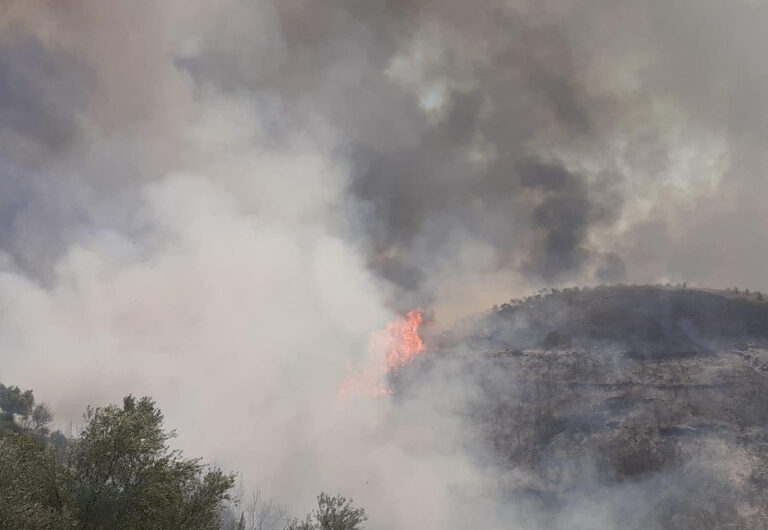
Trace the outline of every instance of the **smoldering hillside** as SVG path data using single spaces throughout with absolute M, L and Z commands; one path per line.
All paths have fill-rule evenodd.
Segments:
M 421 385 L 433 378 L 445 382 L 441 411 L 460 418 L 476 465 L 498 483 L 494 494 L 506 518 L 523 528 L 635 528 L 639 529 L 768 528 L 768 508 L 765 502 L 768 478 L 768 306 L 761 294 L 660 287 L 620 287 L 550 291 L 507 303 L 434 338 L 429 353 L 397 374 L 396 399 L 404 404 L 421 396 Z M 451 388 L 463 388 L 461 399 L 451 398 Z

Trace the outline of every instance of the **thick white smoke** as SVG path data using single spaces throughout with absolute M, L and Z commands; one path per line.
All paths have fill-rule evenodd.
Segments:
M 70 201 L 93 206 L 93 220 L 61 233 L 53 254 L 35 253 L 41 261 L 49 259 L 47 270 L 30 272 L 13 254 L 5 254 L 0 279 L 2 380 L 34 389 L 55 410 L 58 426 L 77 425 L 86 406 L 117 402 L 128 393 L 153 396 L 179 434 L 179 447 L 241 474 L 245 487 L 256 487 L 297 514 L 308 508 L 319 491 L 343 492 L 370 510 L 372 528 L 449 528 L 451 490 L 477 478 L 455 449 L 455 425 L 438 426 L 421 412 L 405 424 L 391 421 L 390 398 L 339 400 L 338 389 L 348 375 L 348 365 L 367 360 L 370 335 L 395 317 L 385 306 L 385 285 L 369 271 L 365 257 L 343 236 L 355 227 L 347 225 L 349 169 L 333 155 L 333 133 L 323 126 L 274 138 L 269 131 L 274 105 L 203 88 L 193 92 L 164 53 L 166 25 L 150 21 L 149 5 L 126 14 L 151 24 L 143 28 L 131 58 L 122 57 L 118 43 L 101 49 L 107 28 L 120 24 L 116 10 L 94 4 L 77 13 L 22 13 L 32 25 L 71 16 L 62 23 L 80 24 L 79 16 L 91 15 L 94 28 L 83 37 L 50 28 L 55 45 L 69 45 L 98 77 L 99 87 L 88 105 L 73 153 L 55 154 L 41 171 L 52 176 L 70 172 L 73 184 L 61 198 L 43 192 L 43 205 Z M 117 58 L 132 60 L 123 66 L 112 62 Z M 183 18 L 185 7 L 173 14 Z

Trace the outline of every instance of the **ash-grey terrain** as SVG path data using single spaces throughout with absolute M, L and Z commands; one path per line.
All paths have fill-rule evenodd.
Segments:
M 463 398 L 448 406 L 465 421 L 478 458 L 498 479 L 500 495 L 514 508 L 521 526 L 531 528 L 656 528 L 661 529 L 768 528 L 768 304 L 759 293 L 694 289 L 680 285 L 556 290 L 509 302 L 432 339 L 431 352 L 398 375 L 397 388 L 401 396 L 412 395 L 430 373 L 448 377 L 447 387 L 464 388 Z

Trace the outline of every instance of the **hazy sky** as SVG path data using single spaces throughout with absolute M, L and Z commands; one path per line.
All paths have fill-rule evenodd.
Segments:
M 478 477 L 456 465 L 451 479 L 436 480 L 428 459 L 404 450 L 395 434 L 376 444 L 386 402 L 367 403 L 375 412 L 339 407 L 334 392 L 349 363 L 366 358 L 369 335 L 403 310 L 422 305 L 442 323 L 541 287 L 572 284 L 669 282 L 768 289 L 763 270 L 768 254 L 768 61 L 768 4 L 759 0 L 652 0 L 645 2 L 589 0 L 279 0 L 70 1 L 5 0 L 0 15 L 0 380 L 32 388 L 52 405 L 61 422 L 76 421 L 85 404 L 111 401 L 129 392 L 155 395 L 188 450 L 242 471 L 284 502 L 303 506 L 319 488 L 375 482 L 354 492 L 376 513 L 405 514 L 396 528 L 444 528 L 439 494 L 430 502 L 381 501 L 398 472 L 425 461 L 422 485 L 472 481 Z M 365 456 L 360 464 L 338 463 L 357 449 Z

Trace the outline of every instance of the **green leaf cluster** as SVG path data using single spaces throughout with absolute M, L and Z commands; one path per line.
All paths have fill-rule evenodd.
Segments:
M 362 530 L 362 524 L 368 519 L 364 508 L 355 508 L 352 501 L 340 495 L 331 496 L 326 493 L 321 493 L 317 499 L 317 507 L 303 519 L 296 518 L 289 520 L 285 530 Z
M 112 405 L 102 408 L 89 408 L 85 414 L 85 426 L 78 437 L 67 441 L 60 432 L 49 435 L 31 420 L 37 407 L 30 391 L 22 392 L 16 387 L 0 387 L 0 406 L 7 420 L 0 442 L 0 529 L 80 529 L 149 530 L 182 529 L 199 530 L 219 528 L 219 517 L 223 507 L 229 500 L 235 477 L 205 465 L 198 459 L 186 459 L 179 450 L 169 448 L 169 443 L 176 433 L 164 430 L 162 413 L 150 398 L 126 397 L 121 407 Z M 49 413 L 43 426 L 51 421 Z

